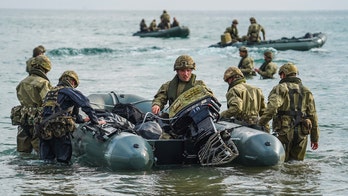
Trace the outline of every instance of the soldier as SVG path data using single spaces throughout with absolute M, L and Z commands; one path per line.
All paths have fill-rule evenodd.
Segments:
M 175 17 L 173 17 L 173 24 L 172 22 L 171 27 L 175 27 L 180 26 L 179 23 Z
M 149 30 L 145 22 L 145 19 L 142 19 L 140 25 L 140 31 L 143 32 L 148 32 Z
M 163 109 L 165 105 L 169 102 L 169 106 L 184 92 L 193 87 L 197 85 L 201 85 L 206 87 L 205 83 L 201 80 L 196 80 L 196 75 L 191 72 L 197 67 L 194 61 L 191 56 L 185 55 L 180 55 L 176 60 L 174 64 L 174 71 L 176 71 L 176 74 L 172 80 L 167 82 L 162 85 L 154 97 L 152 104 L 152 113 L 157 114 Z
M 17 97 L 21 105 L 21 118 L 23 119 L 21 123 L 18 127 L 17 142 L 17 151 L 22 152 L 31 153 L 33 149 L 37 152 L 39 151 L 39 138 L 34 135 L 34 119 L 40 113 L 42 108 L 43 100 L 47 93 L 52 87 L 48 78 L 47 79 L 47 74 L 51 69 L 51 63 L 48 57 L 44 55 L 40 55 L 33 58 L 30 62 L 29 76 L 28 76 L 20 82 L 16 88 L 17 93 Z
M 265 51 L 264 54 L 264 62 L 260 67 L 259 69 L 255 68 L 255 72 L 257 72 L 262 78 L 263 79 L 271 79 L 275 78 L 273 76 L 277 71 L 277 63 L 276 65 L 273 61 L 272 63 L 273 57 L 273 53 L 270 51 Z
M 307 137 L 310 133 L 311 148 L 315 150 L 318 148 L 319 132 L 315 103 L 313 95 L 309 89 L 303 85 L 301 79 L 297 77 L 298 69 L 293 63 L 286 63 L 279 68 L 279 74 L 281 79 L 278 85 L 275 86 L 271 91 L 268 97 L 268 103 L 265 111 L 259 121 L 259 125 L 264 126 L 273 118 L 272 124 L 273 130 L 278 136 L 277 136 L 284 146 L 286 154 L 285 161 L 296 160 L 304 160 L 307 146 Z
M 161 22 L 159 23 L 162 23 L 163 27 L 167 28 L 165 29 L 170 28 L 171 24 L 170 23 L 170 16 L 165 9 L 164 11 L 163 9 L 163 12 L 160 17 Z
M 241 46 L 239 49 L 240 58 L 241 57 L 242 57 L 238 65 L 238 67 L 242 72 L 246 78 L 248 78 L 252 76 L 255 76 L 256 74 L 254 70 L 254 62 L 253 58 L 249 57 L 248 55 L 248 51 L 246 47 L 245 46 Z
M 156 21 L 154 18 L 153 20 L 150 24 L 149 29 L 149 31 L 157 31 L 157 26 Z
M 93 124 L 106 124 L 104 120 L 100 121 L 99 122 L 94 110 L 90 105 L 88 98 L 84 96 L 81 92 L 75 89 L 79 84 L 79 79 L 77 74 L 73 71 L 68 70 L 63 73 L 59 79 L 58 85 L 48 92 L 43 104 L 42 120 L 38 124 L 37 128 L 40 138 L 40 158 L 48 163 L 52 163 L 56 160 L 57 162 L 69 164 L 72 156 L 72 148 L 70 135 L 76 128 L 75 123 L 82 123 L 90 121 Z M 89 116 L 83 119 L 79 114 L 79 107 Z
M 230 33 L 232 40 L 233 44 L 235 42 L 241 41 L 241 38 L 239 36 L 238 27 L 237 29 L 238 22 L 235 18 L 232 22 L 231 27 L 227 28 L 225 31 L 225 33 Z
M 46 51 L 45 47 L 41 45 L 38 46 L 33 49 L 33 54 L 31 58 L 26 61 L 26 72 L 30 73 L 29 72 L 30 67 L 31 69 L 31 61 L 36 57 L 40 55 L 44 55 Z
M 264 96 L 261 89 L 247 84 L 243 74 L 237 67 L 231 65 L 225 72 L 223 78 L 226 83 L 228 83 L 228 90 L 226 94 L 227 104 L 228 109 L 220 113 L 221 118 L 228 119 L 233 118 L 241 124 L 255 128 L 261 128 L 256 126 L 260 115 L 262 115 L 265 109 Z M 265 131 L 269 131 L 267 126 Z
M 261 40 L 260 36 L 260 32 L 262 32 L 263 36 L 263 40 L 265 40 L 265 31 L 263 27 L 259 24 L 257 23 L 255 18 L 253 17 L 250 18 L 250 23 L 251 23 L 248 28 L 248 31 L 247 36 L 250 42 L 260 42 Z

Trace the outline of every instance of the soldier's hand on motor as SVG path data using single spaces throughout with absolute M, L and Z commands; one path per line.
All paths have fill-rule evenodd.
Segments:
M 100 125 L 106 124 L 106 121 L 104 120 L 99 120 L 98 123 Z
M 85 123 L 86 122 L 89 122 L 90 120 L 90 118 L 88 116 L 83 119 Z
M 318 147 L 318 142 L 311 142 L 311 146 L 312 150 L 316 150 Z
M 160 111 L 160 107 L 158 105 L 154 105 L 153 107 L 152 105 L 152 113 L 154 114 L 158 114 Z

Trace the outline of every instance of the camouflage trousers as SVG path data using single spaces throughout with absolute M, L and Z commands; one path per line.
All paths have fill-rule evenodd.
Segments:
M 33 137 L 34 133 L 33 134 L 34 130 L 33 126 L 18 126 L 17 139 L 17 151 L 20 152 L 31 153 L 33 149 L 37 154 L 39 151 L 39 138 L 37 137 Z
M 300 160 L 300 161 L 304 160 L 304 159 L 306 152 L 307 145 L 308 139 L 307 135 L 305 135 L 300 131 L 302 130 L 295 131 L 293 128 L 288 131 L 284 132 L 278 132 L 278 139 L 280 140 L 284 147 L 285 151 L 285 161 L 296 160 Z

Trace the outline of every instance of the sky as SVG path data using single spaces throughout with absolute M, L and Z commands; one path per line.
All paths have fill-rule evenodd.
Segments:
M 241 0 L 166 0 L 0 0 L 0 8 L 21 9 L 58 9 L 81 10 L 164 10 L 162 9 L 171 10 L 242 10 L 266 10 L 264 11 L 273 10 L 348 10 L 348 0 Z

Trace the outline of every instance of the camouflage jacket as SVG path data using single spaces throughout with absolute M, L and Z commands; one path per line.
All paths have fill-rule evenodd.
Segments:
M 52 87 L 46 75 L 42 72 L 36 69 L 30 71 L 31 74 L 24 79 L 17 85 L 16 89 L 17 93 L 17 97 L 19 101 L 22 106 L 33 107 L 38 107 L 42 106 L 43 101 L 47 93 Z
M 304 118 L 309 119 L 312 124 L 312 128 L 310 131 L 311 142 L 318 142 L 319 138 L 318 117 L 317 118 L 315 103 L 313 95 L 310 90 L 306 87 L 302 85 L 301 79 L 294 77 L 289 77 L 281 80 L 278 85 L 273 88 L 270 93 L 268 97 L 268 102 L 267 107 L 264 113 L 261 117 L 258 124 L 262 126 L 267 124 L 273 118 L 272 124 L 273 130 L 277 132 L 287 132 L 294 129 L 293 122 L 293 117 L 286 115 L 286 111 L 291 111 L 290 106 L 290 101 L 289 88 L 294 89 L 298 89 L 302 94 L 302 102 L 303 103 L 299 104 L 299 99 L 297 95 L 294 99 L 294 106 L 301 105 L 301 111 L 304 115 Z
M 167 83 L 162 84 L 160 88 L 154 97 L 153 102 L 152 100 L 152 105 L 159 105 L 162 111 L 164 107 L 169 101 L 169 106 L 174 102 L 177 97 L 178 97 L 184 92 L 194 86 L 199 85 L 206 87 L 205 83 L 201 80 L 196 80 L 196 75 L 194 74 L 193 73 L 189 82 L 181 82 L 177 75 L 170 81 L 165 82 Z
M 239 63 L 238 67 L 242 72 L 244 75 L 245 76 L 256 75 L 254 69 L 254 61 L 251 57 L 247 56 L 243 58 L 242 58 Z
M 259 24 L 255 23 L 253 24 L 252 24 L 248 27 L 248 31 L 247 35 L 249 38 L 249 40 L 253 41 L 257 42 L 255 41 L 259 41 L 261 40 L 260 36 L 260 32 L 262 32 L 264 41 L 265 39 L 265 32 L 264 28 Z
M 258 119 L 260 115 L 262 115 L 265 109 L 266 105 L 265 106 L 264 96 L 261 89 L 247 84 L 245 79 L 242 78 L 235 81 L 230 85 L 227 94 L 226 92 L 227 106 L 227 110 L 221 112 L 221 118 L 229 118 L 234 117 L 238 120 L 243 121 L 249 124 L 257 124 Z
M 258 74 L 264 79 L 270 79 L 274 78 L 273 76 L 277 71 L 277 64 L 276 64 L 273 62 L 266 62 L 266 61 L 260 66 Z

